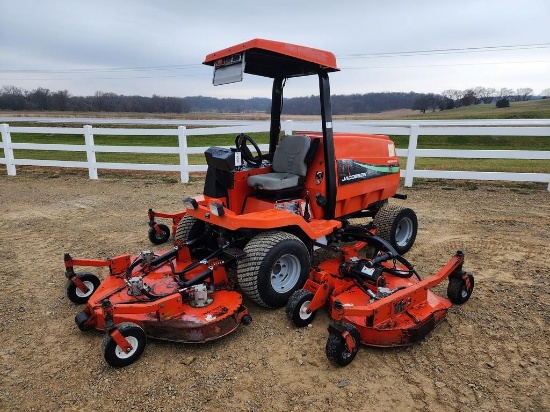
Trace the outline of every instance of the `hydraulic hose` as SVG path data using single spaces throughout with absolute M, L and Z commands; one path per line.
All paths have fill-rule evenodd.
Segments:
M 410 271 L 406 272 L 400 270 L 388 268 L 384 268 L 384 271 L 398 277 L 404 278 L 408 278 L 415 274 L 419 280 L 421 280 L 420 276 L 416 271 L 411 263 L 409 262 L 396 251 L 391 244 L 382 238 L 372 234 L 371 232 L 360 227 L 349 226 L 341 230 L 341 234 L 346 237 L 352 240 L 362 241 L 381 250 L 388 252 L 371 260 L 373 266 L 384 261 L 391 259 L 395 259 L 404 265 Z

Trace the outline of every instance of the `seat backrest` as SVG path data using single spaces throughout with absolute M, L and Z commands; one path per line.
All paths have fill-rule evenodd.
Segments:
M 307 166 L 305 163 L 305 158 L 310 147 L 311 141 L 308 136 L 300 135 L 284 135 L 280 140 L 274 154 L 272 165 L 273 171 L 279 173 L 289 173 L 305 177 L 307 172 Z

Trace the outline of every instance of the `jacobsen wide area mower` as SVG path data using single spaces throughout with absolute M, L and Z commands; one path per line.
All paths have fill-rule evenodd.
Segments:
M 160 255 L 147 250 L 135 256 L 123 255 L 104 260 L 72 258 L 69 254 L 65 254 L 65 262 L 67 282 L 66 292 L 69 299 L 76 304 L 86 303 L 85 309 L 76 315 L 75 322 L 81 331 L 95 329 L 106 332 L 103 342 L 103 353 L 108 364 L 116 367 L 127 366 L 139 358 L 146 345 L 146 336 L 163 340 L 192 343 L 199 343 L 220 338 L 237 329 L 240 324 L 249 324 L 252 320 L 247 309 L 242 303 L 242 295 L 233 289 L 236 282 L 226 274 L 242 256 L 242 250 L 233 248 L 228 244 L 221 246 L 199 261 L 190 258 L 189 245 L 180 242 L 171 250 Z M 101 283 L 97 276 L 88 272 L 75 273 L 74 266 L 109 267 L 109 274 Z
M 221 245 L 237 242 L 245 256 L 238 262 L 237 277 L 241 290 L 255 302 L 266 307 L 283 307 L 293 292 L 301 287 L 307 279 L 310 268 L 310 256 L 317 244 L 330 245 L 338 241 L 337 232 L 348 224 L 350 218 L 372 217 L 376 234 L 387 240 L 396 251 L 403 255 L 413 245 L 417 231 L 417 216 L 411 209 L 387 203 L 390 197 L 401 199 L 407 197 L 397 193 L 400 179 L 399 163 L 394 144 L 387 136 L 341 133 L 333 133 L 329 80 L 328 74 L 339 70 L 334 55 L 329 52 L 291 44 L 256 39 L 207 55 L 203 64 L 214 66 L 213 84 L 218 85 L 241 81 L 244 73 L 273 78 L 270 132 L 268 153 L 263 154 L 254 140 L 248 135 L 238 134 L 233 148 L 210 147 L 205 153 L 208 167 L 202 196 L 184 199 L 186 210 L 175 214 L 149 212 L 151 242 L 161 243 L 170 237 L 169 227 L 156 222 L 155 217 L 172 218 L 176 241 L 186 241 L 201 236 L 201 242 L 194 242 L 191 251 L 192 256 L 200 259 Z M 320 106 L 322 132 L 297 132 L 293 135 L 281 136 L 281 113 L 283 105 L 283 89 L 287 78 L 315 75 L 319 77 Z
M 326 356 L 338 365 L 345 366 L 352 362 L 360 344 L 379 347 L 389 347 L 410 345 L 423 338 L 444 320 L 451 303 L 462 304 L 469 299 L 474 287 L 474 276 L 462 270 L 464 255 L 460 250 L 435 275 L 422 280 L 411 264 L 383 239 L 362 228 L 349 226 L 339 232 L 342 240 L 357 241 L 354 245 L 334 249 L 339 252 L 339 256 L 322 262 L 312 270 L 303 288 L 295 291 L 289 300 L 286 309 L 287 316 L 296 326 L 303 327 L 311 323 L 319 309 L 326 307 L 332 320 L 328 326 L 329 335 L 326 345 Z M 449 301 L 435 294 L 429 290 L 448 278 L 449 282 L 447 290 Z M 369 258 L 360 258 L 358 252 L 364 248 L 368 250 Z

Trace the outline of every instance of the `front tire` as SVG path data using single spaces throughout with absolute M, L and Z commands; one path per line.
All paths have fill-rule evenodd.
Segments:
M 184 242 L 190 241 L 202 237 L 202 239 L 195 244 L 190 246 L 191 256 L 199 260 L 209 255 L 214 250 L 218 249 L 215 239 L 212 236 L 212 226 L 205 222 L 197 219 L 189 215 L 185 215 L 178 224 L 174 237 L 175 242 L 179 241 Z
M 403 254 L 410 250 L 414 243 L 416 238 L 418 227 L 418 222 L 416 214 L 412 209 L 390 204 L 385 204 L 377 213 L 373 221 L 377 228 L 376 234 L 390 243 L 399 254 Z
M 142 328 L 135 324 L 130 322 L 127 322 L 117 325 L 118 330 L 126 339 L 132 347 L 129 353 L 124 351 L 115 341 L 110 335 L 106 335 L 103 340 L 103 351 L 105 360 L 110 366 L 117 367 L 122 367 L 127 366 L 136 361 L 140 357 L 144 350 L 146 345 L 146 335 Z
M 264 307 L 277 308 L 285 305 L 294 291 L 302 287 L 309 275 L 310 259 L 307 248 L 299 238 L 289 233 L 278 231 L 268 231 L 257 235 L 249 241 L 244 250 L 247 256 L 239 262 L 237 274 L 239 284 L 243 292 L 255 302 Z

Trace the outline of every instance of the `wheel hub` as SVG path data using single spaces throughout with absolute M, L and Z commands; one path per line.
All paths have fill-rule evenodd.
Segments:
M 304 320 L 305 320 L 312 316 L 312 312 L 307 312 L 308 307 L 311 302 L 308 300 L 306 301 L 304 301 L 300 308 L 299 313 L 300 318 Z
M 137 349 L 138 345 L 138 341 L 135 337 L 131 336 L 129 336 L 125 338 L 131 346 L 131 351 L 127 352 L 119 346 L 117 345 L 115 349 L 115 353 L 117 357 L 121 359 L 125 359 L 130 357 L 134 354 Z
M 77 287 L 75 290 L 76 295 L 80 298 L 85 298 L 89 296 L 93 293 L 94 289 L 94 287 L 93 282 L 85 280 L 87 281 L 83 281 L 84 285 L 88 288 L 88 292 L 84 292 L 82 291 Z
M 412 221 L 409 217 L 404 217 L 397 226 L 395 236 L 395 240 L 397 244 L 401 247 L 406 246 L 413 234 L 414 226 Z
M 278 291 L 280 293 L 285 293 L 291 290 L 296 284 L 299 278 L 301 271 L 301 265 L 299 260 L 296 256 L 289 254 L 285 254 L 279 258 L 273 266 L 271 272 L 271 284 L 274 290 Z

